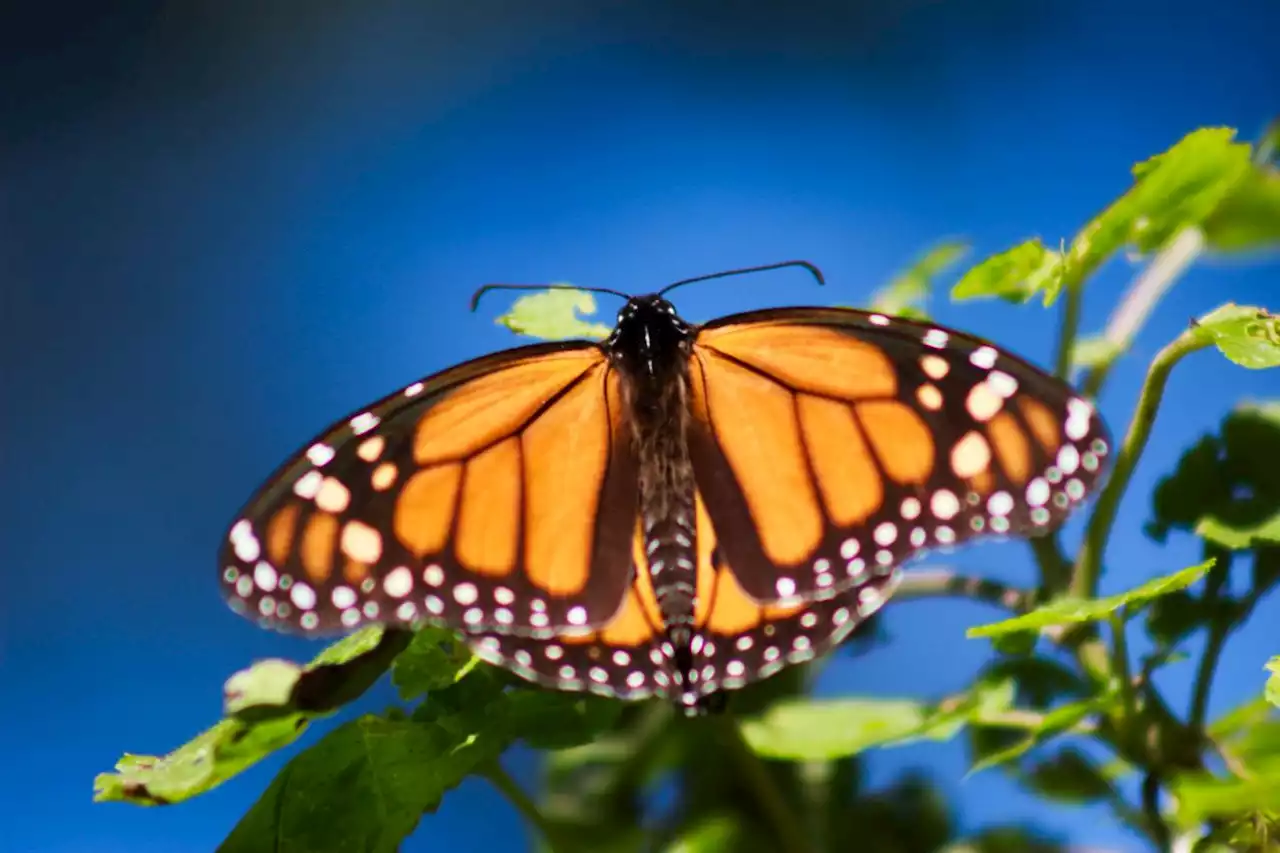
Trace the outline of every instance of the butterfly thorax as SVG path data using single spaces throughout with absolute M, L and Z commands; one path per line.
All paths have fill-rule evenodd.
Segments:
M 696 572 L 695 487 L 686 436 L 688 412 L 688 363 L 694 332 L 661 297 L 642 297 L 630 300 L 619 315 L 617 329 L 606 344 L 613 366 L 620 373 L 639 470 L 639 511 L 648 566 L 678 684 L 687 684 L 691 661 L 692 626 L 695 604 Z

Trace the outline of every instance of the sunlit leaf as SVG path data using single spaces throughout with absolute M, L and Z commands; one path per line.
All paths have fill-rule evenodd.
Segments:
M 1123 607 L 1128 609 L 1128 615 L 1132 616 L 1145 604 L 1163 595 L 1186 588 L 1198 582 L 1214 563 L 1213 559 L 1161 578 L 1154 579 L 1123 593 L 1096 599 L 1058 598 L 1028 613 L 1013 618 L 968 629 L 967 637 L 995 637 L 1005 634 L 1028 631 L 1038 631 L 1044 628 L 1106 619 Z
M 466 675 L 480 662 L 451 630 L 428 626 L 417 631 L 408 647 L 396 659 L 392 668 L 392 681 L 399 690 L 401 697 L 406 700 L 421 697 L 429 692 L 455 683 Z
M 528 294 L 517 299 L 508 312 L 498 317 L 495 322 L 518 334 L 548 340 L 575 338 L 587 338 L 596 339 L 606 337 L 611 331 L 609 326 L 584 320 L 582 315 L 591 316 L 596 310 L 594 295 L 587 291 L 564 289 L 555 289 Z
M 934 279 L 959 261 L 969 250 L 968 243 L 956 240 L 948 240 L 937 244 L 914 261 L 911 266 L 899 274 L 888 284 L 873 295 L 869 309 L 887 314 L 925 320 L 928 315 L 924 308 L 932 289 Z
M 1167 151 L 1138 164 L 1133 169 L 1135 185 L 1082 229 L 1072 242 L 1068 256 L 1071 275 L 1081 278 L 1088 275 L 1123 246 L 1133 244 L 1145 252 L 1160 248 L 1184 229 L 1203 224 L 1247 177 L 1251 168 L 1251 148 L 1248 144 L 1234 142 L 1235 130 L 1228 128 L 1206 128 L 1190 133 Z
M 1240 366 L 1252 369 L 1263 369 L 1280 365 L 1280 319 L 1261 308 L 1228 303 L 1200 318 L 1194 326 L 1197 335 L 1216 346 L 1223 355 Z
M 951 299 L 958 301 L 979 298 L 997 297 L 1016 303 L 1022 303 L 1039 293 L 1044 293 L 1044 302 L 1047 306 L 1055 300 L 1062 284 L 1063 256 L 1060 252 L 1046 248 L 1039 238 L 1034 238 L 986 259 L 969 270 L 951 290 Z
M 312 719 L 322 717 L 362 694 L 386 669 L 394 658 L 408 643 L 409 633 L 372 626 L 343 638 L 322 651 L 306 666 L 277 659 L 263 660 L 229 678 L 224 688 L 225 719 L 166 756 L 126 755 L 116 764 L 116 773 L 104 773 L 95 778 L 95 801 L 117 800 L 146 805 L 177 802 L 204 793 L 297 739 Z
M 1214 817 L 1236 817 L 1252 813 L 1280 812 L 1280 775 L 1255 777 L 1250 779 L 1224 778 L 1198 773 L 1180 776 L 1174 779 L 1170 787 L 1176 806 L 1176 820 L 1180 826 L 1188 828 L 1199 826 L 1205 820 Z

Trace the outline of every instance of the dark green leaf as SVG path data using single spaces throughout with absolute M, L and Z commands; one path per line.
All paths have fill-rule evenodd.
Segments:
M 429 692 L 452 685 L 465 676 L 480 662 L 454 632 L 441 628 L 428 626 L 417 631 L 408 647 L 395 660 L 392 670 L 392 680 L 404 700 L 421 697 Z
M 310 853 L 317 850 L 369 853 L 398 851 L 401 840 L 413 830 L 423 812 L 437 807 L 443 794 L 484 763 L 493 759 L 499 746 L 485 743 L 483 738 L 461 743 L 441 727 L 406 721 L 394 722 L 367 715 L 337 728 L 310 749 L 292 759 L 218 849 L 226 852 L 271 850 L 275 853 Z
M 536 689 L 517 689 L 508 692 L 503 712 L 507 716 L 512 734 L 537 749 L 563 749 L 591 742 L 599 735 L 613 726 L 622 712 L 623 704 L 616 700 L 595 696 Z
M 1216 346 L 1223 355 L 1240 366 L 1252 369 L 1262 369 L 1280 366 L 1280 319 L 1261 308 L 1228 303 L 1199 319 L 1194 326 L 1197 335 Z
M 1146 624 L 1148 632 L 1157 643 L 1166 646 L 1174 645 L 1193 631 L 1205 624 L 1209 615 L 1205 610 L 1200 598 L 1193 596 L 1184 590 L 1179 590 L 1168 594 L 1156 600 L 1147 612 Z
M 1025 774 L 1025 780 L 1032 789 L 1055 800 L 1077 803 L 1088 803 L 1108 798 L 1112 789 L 1110 783 L 1093 761 L 1075 748 L 1065 747 L 1046 759 L 1033 762 Z
M 968 271 L 952 289 L 951 298 L 957 301 L 979 298 L 997 297 L 1016 303 L 1025 302 L 1038 293 L 1043 293 L 1045 305 L 1051 304 L 1055 300 L 1062 283 L 1062 253 L 1045 247 L 1039 238 L 1034 238 L 986 259 Z
M 1041 656 L 1001 657 L 983 671 L 982 679 L 1001 680 L 1010 679 L 1016 686 L 1016 698 L 1020 704 L 1036 709 L 1042 709 L 1061 698 L 1080 698 L 1090 693 L 1090 685 L 1075 671 L 1052 659 Z
M 596 339 L 605 337 L 612 331 L 607 325 L 585 321 L 581 315 L 590 316 L 596 312 L 595 298 L 590 292 L 577 290 L 557 289 L 534 293 L 517 298 L 508 312 L 500 316 L 495 322 L 506 327 L 517 334 L 549 340 L 580 338 Z

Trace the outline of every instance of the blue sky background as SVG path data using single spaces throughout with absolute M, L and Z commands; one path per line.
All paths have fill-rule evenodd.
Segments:
M 772 304 L 859 303 L 931 242 L 954 234 L 974 241 L 976 258 L 1038 234 L 1056 243 L 1128 185 L 1128 167 L 1202 124 L 1229 124 L 1251 137 L 1280 107 L 1280 12 L 1269 2 L 839 3 L 745 4 L 733 19 L 703 3 L 542 3 L 537 14 L 514 2 L 341 4 L 233 3 L 32 4 L 0 27 L 7 107 L 0 115 L 0 335 L 4 580 L 0 603 L 0 749 L 8 851 L 210 851 L 267 785 L 281 761 L 269 761 L 198 800 L 164 810 L 90 804 L 92 778 L 126 752 L 165 753 L 219 717 L 222 680 L 257 656 L 310 656 L 309 644 L 263 632 L 223 607 L 216 589 L 214 551 L 232 513 L 278 462 L 335 417 L 415 378 L 518 341 L 492 322 L 502 298 L 469 315 L 468 295 L 482 282 L 563 280 L 640 292 L 684 276 L 800 256 L 821 264 L 831 284 L 822 292 L 794 270 L 683 289 L 677 305 L 689 321 Z M 1107 591 L 1192 563 L 1199 553 L 1189 538 L 1158 547 L 1141 536 L 1153 483 L 1238 400 L 1280 392 L 1275 375 L 1238 370 L 1210 351 L 1180 365 L 1107 554 Z M 868 656 L 838 656 L 822 677 L 823 692 L 934 697 L 962 686 L 988 654 L 962 630 L 995 614 L 981 606 L 941 600 L 887 608 L 887 643 Z M 930 769 L 968 827 L 1028 819 L 1084 845 L 1139 849 L 1100 809 L 1043 808 L 993 772 L 966 781 L 960 744 L 881 752 L 867 762 L 877 784 L 914 765 Z M 1147 360 L 1191 318 L 1229 300 L 1275 307 L 1280 263 L 1213 262 L 1197 267 L 1159 308 L 1100 400 L 1114 430 L 1126 425 Z M 515 812 L 484 783 L 470 782 L 450 794 L 404 849 L 505 849 L 523 831 Z M 1036 307 L 934 304 L 936 316 L 1045 364 L 1052 348 L 1053 318 Z M 1273 599 L 1224 656 L 1212 708 L 1219 712 L 1257 693 L 1265 659 L 1275 652 Z M 1026 546 L 1007 542 L 973 547 L 947 561 L 1012 581 L 1031 579 Z M 1083 330 L 1097 331 L 1133 270 L 1122 260 L 1108 267 L 1088 291 Z M 1164 676 L 1174 706 L 1185 708 L 1192 663 Z M 508 763 L 520 779 L 534 781 L 534 757 L 516 751 Z M 379 688 L 360 707 L 381 708 L 393 695 Z

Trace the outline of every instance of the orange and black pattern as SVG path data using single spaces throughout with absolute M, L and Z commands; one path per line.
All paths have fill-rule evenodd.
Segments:
M 278 470 L 232 523 L 221 554 L 222 589 L 233 608 L 270 626 L 315 634 L 350 629 L 367 622 L 440 624 L 460 630 L 479 655 L 541 685 L 628 698 L 663 696 L 687 707 L 823 653 L 882 605 L 898 582 L 902 564 L 923 551 L 990 534 L 1032 534 L 1053 527 L 1096 488 L 1111 443 L 1099 416 L 1069 386 L 979 339 L 935 325 L 845 309 L 801 308 L 753 312 L 690 327 L 661 296 L 631 298 L 608 341 L 533 345 L 478 359 L 411 385 L 334 425 Z

